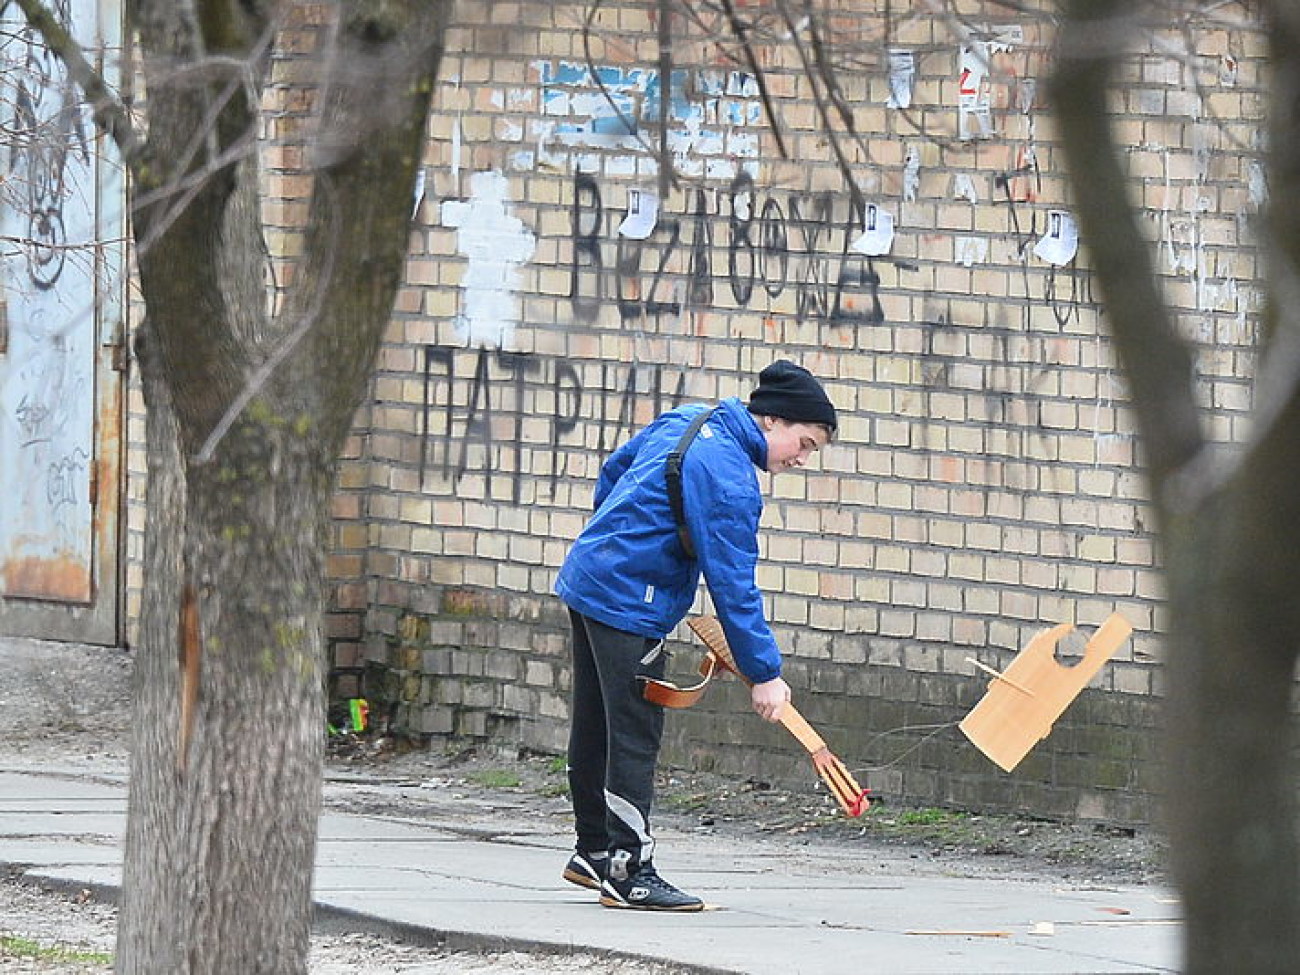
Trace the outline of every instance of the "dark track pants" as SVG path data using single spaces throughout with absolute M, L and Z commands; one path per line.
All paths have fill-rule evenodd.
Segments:
M 568 775 L 576 823 L 577 849 L 591 854 L 609 850 L 611 874 L 619 879 L 652 859 L 654 845 L 649 826 L 656 767 L 664 724 L 664 708 L 644 700 L 638 675 L 663 679 L 667 659 L 660 640 L 635 635 L 609 627 L 571 610 L 573 663 L 570 735 L 568 749 Z

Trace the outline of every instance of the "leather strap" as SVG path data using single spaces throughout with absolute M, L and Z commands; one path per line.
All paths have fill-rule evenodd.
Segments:
M 718 407 L 710 407 L 695 416 L 667 458 L 665 472 L 670 506 L 676 523 L 679 540 L 688 558 L 695 559 L 695 550 L 686 521 L 682 482 L 682 469 L 685 453 L 703 426 Z
M 667 708 L 682 709 L 690 707 L 698 701 L 717 672 L 718 660 L 712 653 L 707 653 L 699 667 L 702 680 L 691 687 L 683 688 L 671 682 L 647 677 L 638 678 L 644 683 L 643 696 L 647 701 Z

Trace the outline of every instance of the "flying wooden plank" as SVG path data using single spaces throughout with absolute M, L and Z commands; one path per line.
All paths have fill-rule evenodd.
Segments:
M 1055 659 L 1055 649 L 1060 640 L 1074 628 L 1071 624 L 1061 624 L 1038 633 L 1003 672 L 999 673 L 975 661 L 976 665 L 992 674 L 993 678 L 985 695 L 958 726 L 968 739 L 1004 771 L 1011 772 L 1036 744 L 1050 732 L 1055 721 L 1132 632 L 1132 626 L 1117 612 L 1111 615 L 1088 641 L 1080 661 L 1071 667 L 1063 666 Z

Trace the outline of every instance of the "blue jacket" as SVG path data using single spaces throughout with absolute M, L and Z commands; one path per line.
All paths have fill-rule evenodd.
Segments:
M 723 400 L 687 450 L 682 467 L 682 495 L 696 559 L 690 559 L 682 548 L 668 498 L 665 461 L 694 416 L 707 407 L 692 403 L 663 414 L 609 456 L 602 468 L 595 495 L 595 513 L 572 546 L 558 576 L 554 590 L 567 605 L 586 616 L 623 631 L 654 638 L 664 638 L 690 610 L 702 573 L 739 669 L 757 684 L 781 675 L 780 652 L 763 613 L 762 596 L 756 585 L 757 535 L 763 502 L 755 469 L 767 469 L 767 442 L 757 422 L 737 398 Z

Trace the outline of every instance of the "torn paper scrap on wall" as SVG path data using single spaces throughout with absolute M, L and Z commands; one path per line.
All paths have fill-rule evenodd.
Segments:
M 972 204 L 979 203 L 979 195 L 973 179 L 969 173 L 959 173 L 954 176 L 953 187 L 953 199 L 965 199 Z
M 630 239 L 641 240 L 648 238 L 656 226 L 659 207 L 659 200 L 656 194 L 637 189 L 631 189 L 628 193 L 628 210 L 626 216 L 617 229 L 621 235 Z
M 888 55 L 889 67 L 889 93 L 887 101 L 887 108 L 910 108 L 915 82 L 915 56 L 910 50 L 890 50 Z
M 864 209 L 863 232 L 850 246 L 850 250 L 869 256 L 881 256 L 888 253 L 891 248 L 894 235 L 894 218 L 892 214 L 880 208 L 875 203 L 868 203 Z
M 747 72 L 713 69 L 673 71 L 666 85 L 656 69 L 580 63 L 560 60 L 534 62 L 542 88 L 542 112 L 551 122 L 545 137 L 561 145 L 643 152 L 650 133 L 657 133 L 662 111 L 669 120 L 668 142 L 685 174 L 702 175 L 708 162 L 726 161 L 733 176 L 737 162 L 725 154 L 758 159 L 758 140 L 728 140 L 730 132 L 763 128 L 763 111 L 757 80 Z
M 914 145 L 908 145 L 906 154 L 903 178 L 903 198 L 905 202 L 915 202 L 919 188 L 920 172 L 920 153 Z
M 1075 257 L 1078 247 L 1078 230 L 1073 218 L 1067 211 L 1054 210 L 1049 211 L 1047 233 L 1035 244 L 1034 253 L 1041 259 L 1057 266 L 1068 264 Z
M 995 134 L 992 117 L 992 57 L 1009 52 L 1024 43 L 1024 30 L 1019 24 L 986 26 L 978 35 L 973 33 L 967 36 L 960 47 L 959 68 L 959 139 L 966 141 L 992 138 Z
M 969 268 L 978 263 L 987 262 L 989 250 L 989 242 L 987 238 L 975 236 L 957 237 L 954 242 L 954 260 L 963 266 Z
M 514 213 L 507 196 L 508 182 L 501 173 L 481 172 L 471 177 L 471 199 L 467 201 L 447 201 L 442 208 L 442 224 L 458 229 L 458 252 L 467 258 L 461 312 L 456 322 L 462 338 L 470 347 L 505 348 L 511 344 L 520 317 L 519 268 L 532 258 L 535 248 L 535 236 Z
M 972 39 L 961 47 L 959 75 L 959 138 L 966 141 L 990 138 L 994 135 L 991 114 L 990 87 L 987 78 L 989 62 L 989 47 L 985 42 Z
M 413 202 L 412 219 L 418 217 L 419 209 L 421 204 L 425 198 L 427 179 L 427 172 L 422 168 L 416 172 L 415 182 L 413 192 Z
M 1247 177 L 1248 194 L 1252 206 L 1258 209 L 1265 205 L 1268 198 L 1268 185 L 1267 176 L 1264 166 L 1257 160 L 1253 160 L 1248 164 Z

